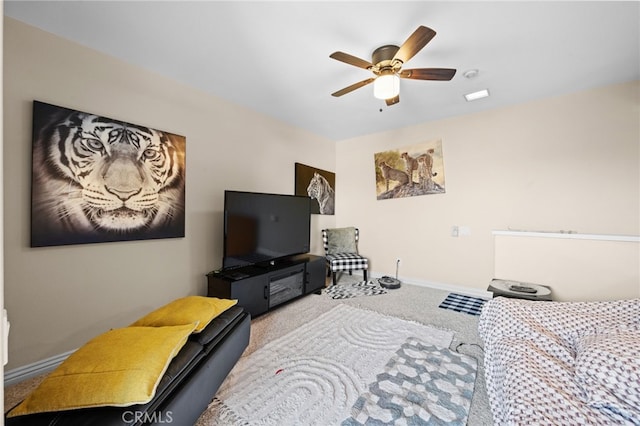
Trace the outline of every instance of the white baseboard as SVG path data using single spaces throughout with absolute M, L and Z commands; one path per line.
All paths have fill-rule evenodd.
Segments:
M 4 386 L 6 387 L 36 376 L 50 372 L 63 362 L 67 357 L 76 350 L 72 350 L 67 352 L 30 364 L 6 371 L 4 375 Z
M 485 290 L 444 283 L 420 280 L 414 278 L 398 276 L 398 279 L 403 283 L 436 289 L 480 298 L 491 299 L 493 296 L 492 292 Z M 380 278 L 385 274 L 379 274 L 373 271 L 372 278 Z

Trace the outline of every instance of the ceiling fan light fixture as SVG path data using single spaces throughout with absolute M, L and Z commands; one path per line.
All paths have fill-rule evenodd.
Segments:
M 467 101 L 472 101 L 484 98 L 489 96 L 489 92 L 487 89 L 485 89 L 471 93 L 463 95 Z
M 400 79 L 397 74 L 393 73 L 386 73 L 377 77 L 374 82 L 374 96 L 375 98 L 384 100 L 393 98 L 399 95 L 399 89 Z
M 371 61 L 364 60 L 349 54 L 339 51 L 332 53 L 330 58 L 364 69 L 374 74 L 366 79 L 350 85 L 331 94 L 335 97 L 339 97 L 367 85 L 373 83 L 375 98 L 384 100 L 387 106 L 396 105 L 399 101 L 400 79 L 450 81 L 456 73 L 456 69 L 446 68 L 426 68 L 402 69 L 403 66 L 423 48 L 427 45 L 436 34 L 434 30 L 424 26 L 419 26 L 400 46 L 394 45 L 387 45 L 376 48 L 373 52 Z

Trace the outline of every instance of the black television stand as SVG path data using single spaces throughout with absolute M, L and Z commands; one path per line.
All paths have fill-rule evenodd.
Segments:
M 283 303 L 314 292 L 319 294 L 325 286 L 325 257 L 305 254 L 282 259 L 272 264 L 265 264 L 246 266 L 228 270 L 214 271 L 207 274 L 208 288 L 208 296 L 229 299 L 237 299 L 239 304 L 254 317 L 265 313 Z

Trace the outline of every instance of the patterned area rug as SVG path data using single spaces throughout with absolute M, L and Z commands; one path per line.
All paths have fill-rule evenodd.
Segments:
M 409 338 L 386 365 L 385 372 L 378 375 L 376 382 L 370 384 L 366 393 L 358 398 L 352 409 L 352 416 L 343 422 L 342 426 L 381 425 L 407 424 L 412 425 L 433 425 L 437 424 L 458 425 L 466 425 L 473 392 L 478 362 L 472 357 L 454 352 L 449 349 L 426 345 L 414 338 Z
M 262 425 L 319 425 L 340 425 L 356 413 L 352 409 L 361 396 L 366 397 L 370 384 L 378 381 L 378 376 L 393 368 L 389 362 L 397 357 L 396 363 L 402 363 L 397 353 L 401 347 L 414 339 L 429 350 L 449 347 L 453 338 L 451 332 L 345 305 L 338 305 L 315 320 L 274 341 L 239 361 L 218 392 L 209 409 L 215 426 Z M 439 401 L 442 395 L 441 390 L 428 386 L 415 392 L 430 401 Z M 434 364 L 425 368 L 443 371 L 442 364 L 453 365 L 444 360 L 440 365 Z M 421 356 L 412 349 L 406 349 L 412 359 L 419 360 Z M 425 384 L 431 382 L 431 376 L 423 371 L 421 378 Z M 421 363 L 431 364 L 432 351 Z M 399 366 L 398 370 L 406 374 L 406 370 Z
M 472 315 L 480 315 L 482 308 L 487 301 L 486 299 L 457 294 L 451 292 L 439 306 L 441 308 L 447 309 Z
M 325 289 L 324 294 L 334 299 L 344 299 L 362 296 L 366 296 L 386 294 L 387 290 L 381 287 L 376 281 L 370 280 L 369 281 L 365 281 L 345 283 L 342 284 L 338 282 L 336 285 L 331 285 Z

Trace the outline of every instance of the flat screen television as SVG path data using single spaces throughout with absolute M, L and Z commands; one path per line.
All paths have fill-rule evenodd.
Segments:
M 234 191 L 226 190 L 224 200 L 224 226 L 223 269 L 232 268 L 250 265 L 270 265 L 283 258 L 309 252 L 310 248 L 310 228 L 311 198 L 303 196 Z

